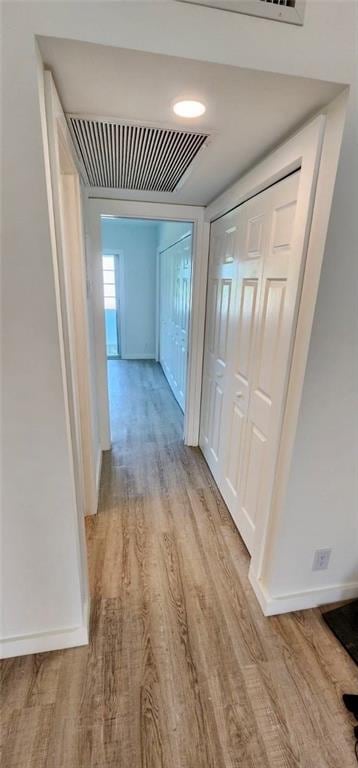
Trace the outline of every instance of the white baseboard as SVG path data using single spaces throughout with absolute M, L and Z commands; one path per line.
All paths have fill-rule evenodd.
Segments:
M 255 575 L 249 572 L 249 580 L 265 616 L 268 616 L 314 608 L 319 606 L 344 600 L 353 599 L 358 597 L 358 583 L 352 583 L 340 585 L 335 585 L 294 593 L 274 597 L 269 594 L 266 588 L 261 581 L 256 579 Z
M 123 355 L 122 359 L 125 360 L 151 360 L 155 361 L 156 359 L 156 354 L 153 350 L 153 353 L 147 354 L 148 353 L 127 354 Z
M 16 636 L 0 640 L 0 659 L 10 658 L 14 657 L 63 649 L 80 646 L 87 645 L 89 641 L 89 606 L 87 603 L 83 612 L 83 622 L 80 626 L 38 633 L 31 635 Z

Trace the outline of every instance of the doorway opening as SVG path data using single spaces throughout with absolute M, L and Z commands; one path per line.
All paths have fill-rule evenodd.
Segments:
M 113 443 L 118 439 L 118 427 L 117 410 L 121 408 L 121 383 L 126 388 L 131 380 L 132 387 L 139 392 L 140 384 L 147 390 L 167 386 L 182 412 L 178 423 L 183 424 L 183 413 L 185 415 L 188 369 L 193 230 L 193 222 L 135 218 L 101 215 L 101 238 L 104 322 L 111 437 Z

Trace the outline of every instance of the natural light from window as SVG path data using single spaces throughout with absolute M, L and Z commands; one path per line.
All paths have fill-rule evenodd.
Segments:
M 118 318 L 117 307 L 116 284 L 116 278 L 117 258 L 113 255 L 104 255 L 102 260 L 105 319 L 106 345 L 107 357 L 119 357 L 119 347 Z

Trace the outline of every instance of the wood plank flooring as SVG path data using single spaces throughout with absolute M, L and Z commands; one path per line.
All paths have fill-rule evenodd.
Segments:
M 351 721 L 341 703 L 341 692 L 358 690 L 357 669 L 324 623 L 318 610 L 264 619 L 248 582 L 248 555 L 199 450 L 185 447 L 182 442 L 182 416 L 157 363 L 113 361 L 109 365 L 114 449 L 104 457 L 99 515 L 86 520 L 92 602 L 90 646 L 2 661 L 2 692 L 3 768 L 265 768 L 353 768 L 356 764 Z

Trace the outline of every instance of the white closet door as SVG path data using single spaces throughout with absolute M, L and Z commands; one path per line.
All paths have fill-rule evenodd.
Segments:
M 188 346 L 189 313 L 190 307 L 191 256 L 192 246 L 192 237 L 189 235 L 168 248 L 160 254 L 160 361 L 169 384 L 180 406 L 184 411 L 185 405 Z
M 221 488 L 224 498 L 245 541 L 247 541 L 246 529 L 243 521 L 238 516 L 241 470 L 246 434 L 246 426 L 250 400 L 254 354 L 254 343 L 258 325 L 260 294 L 263 267 L 265 235 L 267 239 L 267 197 L 260 195 L 245 203 L 237 212 L 238 235 L 237 239 L 238 261 L 237 281 L 230 347 L 230 353 L 227 395 L 225 403 L 224 428 L 225 439 L 222 451 L 223 455 L 222 466 Z
M 236 215 L 229 214 L 213 224 L 211 231 L 207 300 L 207 315 L 205 339 L 205 351 L 203 377 L 203 395 L 200 445 L 218 483 L 220 484 L 221 464 L 221 446 L 226 434 L 223 434 L 223 405 L 227 385 L 230 327 L 232 320 L 232 309 L 234 305 L 234 293 L 237 268 L 236 237 L 237 232 Z
M 292 246 L 294 241 L 294 227 L 299 177 L 298 173 L 271 188 L 270 193 L 268 240 L 263 267 L 258 325 L 256 337 L 251 390 L 242 467 L 241 486 L 237 514 L 248 549 L 252 549 L 256 524 L 264 501 L 270 497 L 279 445 L 280 431 L 285 400 L 294 331 L 295 310 L 300 287 L 302 252 L 297 253 Z
M 278 449 L 281 423 L 289 371 L 291 347 L 303 265 L 302 249 L 295 249 L 295 215 L 299 177 L 297 172 L 249 201 L 237 209 L 237 231 L 238 269 L 236 275 L 235 300 L 232 308 L 225 394 L 222 405 L 222 434 L 217 465 L 209 463 L 236 524 L 249 550 L 252 550 L 256 524 L 263 504 L 270 499 Z M 205 424 L 213 418 L 214 410 L 212 404 L 203 403 L 201 444 L 206 457 Z M 212 310 L 208 304 L 207 328 L 210 328 Z M 209 362 L 210 354 L 205 349 L 205 360 Z
M 177 270 L 178 288 L 177 313 L 177 343 L 178 347 L 177 364 L 177 398 L 180 405 L 183 410 L 185 405 L 188 346 L 189 313 L 190 305 L 190 289 L 191 267 L 191 236 L 180 242 L 179 257 L 179 262 Z

